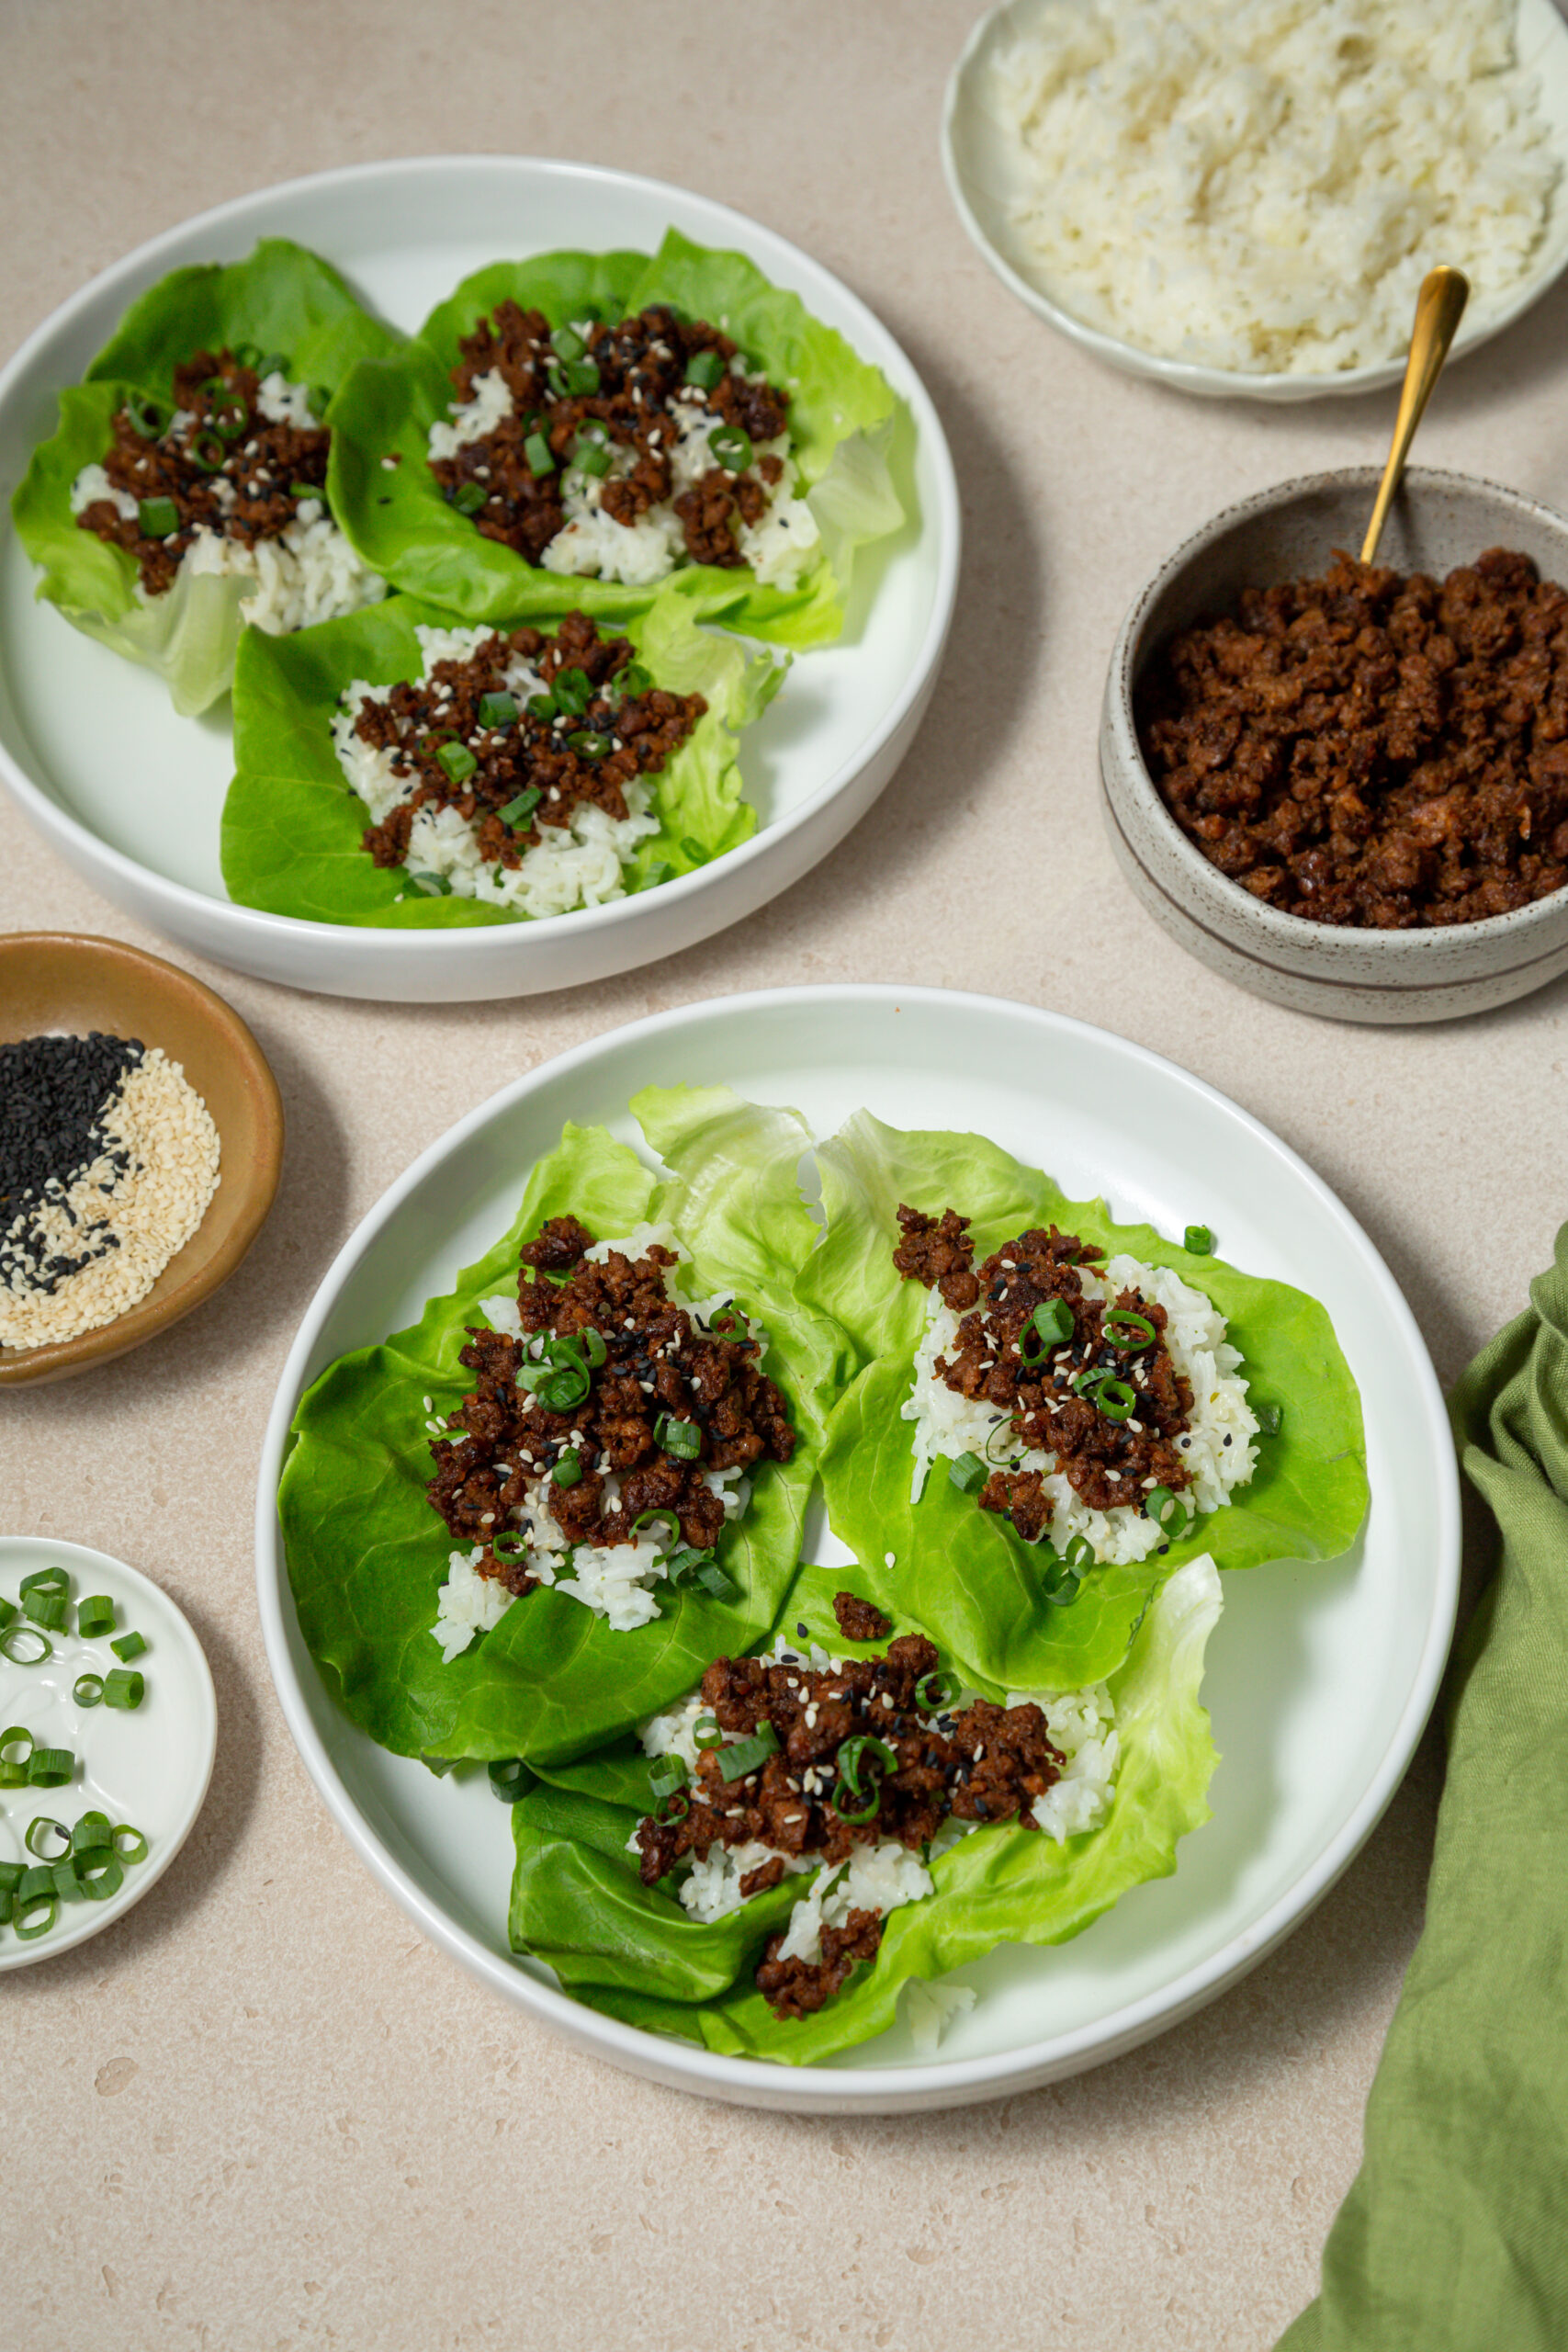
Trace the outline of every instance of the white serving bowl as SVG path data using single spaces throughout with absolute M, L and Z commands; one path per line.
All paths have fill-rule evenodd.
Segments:
M 1206 966 L 1274 1002 L 1335 1018 L 1378 1023 L 1420 1023 L 1482 1011 L 1527 994 L 1568 970 L 1568 888 L 1505 914 L 1449 927 L 1390 931 L 1315 922 L 1262 903 L 1210 862 L 1185 834 L 1157 792 L 1142 756 L 1134 713 L 1136 684 L 1155 651 L 1179 630 L 1233 609 L 1240 592 L 1321 573 L 1336 548 L 1359 548 L 1381 474 L 1370 466 L 1303 478 L 1259 493 L 1222 513 L 1161 565 L 1134 602 L 1113 648 L 1102 707 L 1100 751 L 1105 816 L 1112 849 L 1137 897 L 1166 931 Z M 1545 577 L 1568 582 L 1568 521 L 1534 501 L 1479 479 L 1411 469 L 1395 498 L 1379 550 L 1379 562 L 1439 576 L 1499 544 L 1529 554 Z
M 72 628 L 53 607 L 34 603 L 32 570 L 9 527 L 0 532 L 0 779 L 52 846 L 112 902 L 190 951 L 259 978 L 312 990 L 391 1001 L 444 1002 L 520 995 L 594 981 L 682 950 L 751 913 L 807 874 L 869 809 L 909 747 L 935 684 L 956 594 L 961 525 L 952 458 L 933 403 L 900 347 L 857 296 L 802 251 L 727 207 L 663 184 L 591 165 L 479 155 L 383 162 L 293 182 L 220 206 L 142 246 L 78 292 L 39 329 L 0 374 L 0 488 L 8 495 L 54 423 L 58 392 L 77 380 L 134 297 L 176 266 L 243 257 L 262 235 L 290 236 L 336 264 L 374 309 L 410 330 L 466 275 L 489 261 L 565 246 L 654 249 L 671 225 L 704 244 L 741 249 L 880 368 L 907 405 L 908 424 L 894 444 L 895 474 L 910 516 L 900 533 L 860 550 L 844 639 L 798 657 L 786 685 L 741 747 L 742 775 L 761 822 L 752 839 L 709 865 L 642 894 L 551 919 L 459 931 L 380 931 L 286 918 L 233 904 L 219 872 L 219 821 L 232 766 L 227 702 L 197 721 L 176 718 L 161 682 Z
M 1052 0 L 1007 0 L 978 21 L 949 79 L 942 125 L 942 157 L 945 177 L 961 221 L 985 260 L 1019 300 L 1083 348 L 1127 373 L 1150 378 L 1190 394 L 1287 402 L 1377 390 L 1402 380 L 1404 352 L 1377 364 L 1328 374 L 1229 370 L 1159 356 L 1087 323 L 1043 289 L 1014 218 L 1015 201 L 1030 190 L 1018 147 L 987 102 L 987 85 L 998 51 L 1032 33 Z M 1520 62 L 1537 74 L 1549 137 L 1565 174 L 1553 197 L 1544 238 L 1529 275 L 1494 300 L 1479 282 L 1453 347 L 1460 356 L 1500 333 L 1541 296 L 1568 266 L 1568 30 L 1551 0 L 1519 0 L 1517 46 Z M 1442 256 L 1465 268 L 1463 254 Z

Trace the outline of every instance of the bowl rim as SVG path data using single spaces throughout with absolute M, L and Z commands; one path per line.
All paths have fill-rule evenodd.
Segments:
M 977 60 L 998 19 L 1010 13 L 1020 0 L 996 0 L 977 19 L 950 73 L 944 92 L 940 131 L 940 152 L 944 181 L 964 229 L 987 266 L 1018 300 L 1081 348 L 1122 371 L 1162 383 L 1192 396 L 1251 398 L 1274 403 L 1372 393 L 1401 382 L 1404 372 L 1404 356 L 1338 371 L 1237 371 L 1166 356 L 1089 324 L 1016 269 L 991 238 L 975 208 L 957 151 L 953 126 Z M 1508 328 L 1555 285 L 1568 266 L 1568 248 L 1545 271 L 1525 277 L 1495 310 L 1479 303 L 1471 310 L 1455 338 L 1451 357 L 1459 361 Z M 1538 21 L 1547 38 L 1555 27 L 1568 42 L 1568 27 L 1551 0 Z M 1551 208 L 1568 200 L 1561 180 L 1549 200 Z M 1516 0 L 1522 19 L 1531 0 Z
M 1255 898 L 1198 851 L 1173 817 L 1144 762 L 1134 711 L 1134 677 L 1148 650 L 1145 638 L 1151 614 L 1163 594 L 1192 562 L 1244 523 L 1331 488 L 1366 490 L 1370 500 L 1382 478 L 1382 467 L 1370 465 L 1325 469 L 1265 488 L 1230 504 L 1189 536 L 1145 581 L 1122 620 L 1111 650 L 1104 696 L 1100 766 L 1108 801 L 1122 787 L 1154 829 L 1197 894 L 1197 904 L 1252 923 L 1262 940 L 1295 953 L 1332 942 L 1393 967 L 1382 986 L 1394 985 L 1397 967 L 1463 943 L 1492 944 L 1517 939 L 1568 913 L 1568 886 L 1515 910 L 1458 924 L 1400 930 L 1336 924 L 1280 910 Z M 1545 503 L 1480 476 L 1415 466 L 1404 469 L 1397 497 L 1423 490 L 1463 496 L 1478 491 L 1562 535 L 1568 575 L 1568 518 Z M 1196 921 L 1198 907 L 1164 893 Z M 1113 747 L 1119 769 L 1113 785 L 1106 752 Z
M 183 996 L 215 1033 L 222 1049 L 234 1060 L 257 1107 L 257 1133 L 243 1170 L 235 1170 L 240 1206 L 232 1226 L 209 1260 L 158 1297 L 156 1284 L 141 1301 L 107 1323 L 67 1340 L 23 1350 L 0 1350 L 0 1386 L 18 1386 L 63 1377 L 125 1354 L 184 1318 L 224 1283 L 246 1255 L 272 1207 L 280 1175 L 286 1125 L 281 1095 L 272 1070 L 249 1026 L 226 1001 L 193 974 L 158 956 L 109 936 L 51 930 L 0 933 L 0 963 L 11 956 L 62 950 L 108 970 L 129 967 L 153 985 L 164 1000 Z

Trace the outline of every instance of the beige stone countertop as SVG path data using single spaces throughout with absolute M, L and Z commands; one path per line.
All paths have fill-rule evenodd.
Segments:
M 394 1008 L 299 995 L 193 964 L 253 1024 L 283 1088 L 290 1130 L 280 1198 L 257 1246 L 225 1292 L 161 1341 L 94 1374 L 0 1402 L 0 1531 L 74 1538 L 135 1562 L 180 1601 L 209 1651 L 220 1701 L 218 1770 L 190 1844 L 130 1916 L 81 1950 L 6 1977 L 0 1999 L 0 2161 L 6 2252 L 0 2337 L 14 2352 L 523 2346 L 935 2352 L 957 2339 L 1099 2352 L 1260 2352 L 1313 2292 L 1323 2235 L 1357 2165 L 1363 2103 L 1420 1917 L 1438 1774 L 1433 1740 L 1359 1859 L 1310 1921 L 1235 1991 L 1136 2053 L 1054 2087 L 961 2112 L 833 2122 L 707 2105 L 634 2080 L 567 2049 L 424 1943 L 333 1828 L 292 1747 L 267 1675 L 253 1595 L 252 1497 L 264 1422 L 287 1348 L 333 1252 L 410 1159 L 505 1078 L 651 1010 L 777 983 L 919 980 L 1012 997 L 1117 1028 L 1234 1095 L 1317 1168 L 1367 1227 L 1407 1294 L 1445 1383 L 1523 1297 L 1568 1206 L 1563 1148 L 1568 981 L 1485 1018 L 1406 1033 L 1335 1025 L 1270 1009 L 1190 962 L 1131 901 L 1101 836 L 1095 751 L 1098 696 L 1118 620 L 1154 561 L 1224 503 L 1294 472 L 1382 458 L 1395 396 L 1276 409 L 1190 401 L 1101 368 L 1021 309 L 978 261 L 953 216 L 937 163 L 939 103 L 973 0 L 576 5 L 473 0 L 460 17 L 406 1 L 6 0 L 0 10 L 0 356 L 92 274 L 189 214 L 286 176 L 400 153 L 499 151 L 584 158 L 680 182 L 747 210 L 837 270 L 898 335 L 937 401 L 958 464 L 967 538 L 957 618 L 939 698 L 881 806 L 816 873 L 745 925 L 654 967 L 570 994 L 452 1008 Z M 1420 452 L 1568 508 L 1561 382 L 1568 287 L 1443 383 Z M 104 932 L 163 949 L 75 878 L 7 805 L 0 808 L 0 926 Z

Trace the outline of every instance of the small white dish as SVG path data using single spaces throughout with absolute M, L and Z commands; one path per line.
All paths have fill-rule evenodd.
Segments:
M 32 335 L 0 375 L 0 486 L 7 497 L 55 422 L 58 392 L 79 379 L 133 298 L 176 266 L 243 257 L 263 235 L 290 236 L 338 266 L 371 308 L 410 330 L 468 273 L 489 262 L 562 247 L 655 249 L 670 225 L 705 245 L 739 248 L 882 370 L 908 410 L 892 460 L 908 518 L 900 532 L 859 551 L 843 639 L 798 658 L 782 693 L 744 741 L 740 767 L 760 822 L 753 838 L 710 865 L 647 892 L 547 920 L 464 930 L 385 931 L 284 918 L 232 903 L 219 871 L 219 827 L 232 765 L 228 700 L 196 721 L 176 717 L 163 684 L 34 602 L 34 571 L 6 523 L 0 523 L 0 780 L 58 853 L 125 911 L 196 954 L 279 984 L 384 1001 L 449 1002 L 519 995 L 594 981 L 680 951 L 753 912 L 810 871 L 865 814 L 908 750 L 936 682 L 957 589 L 961 522 L 953 464 L 936 409 L 897 343 L 842 282 L 791 243 L 725 206 L 663 184 L 594 166 L 506 156 L 427 157 L 354 167 L 260 191 L 201 215 L 136 250 L 78 292 Z
M 1029 189 L 1015 142 L 987 100 L 987 85 L 998 51 L 1032 33 L 1051 0 L 1005 0 L 978 21 L 948 80 L 940 142 L 944 176 L 963 226 L 988 266 L 1017 298 L 1078 345 L 1120 369 L 1198 396 L 1290 402 L 1376 391 L 1403 380 L 1404 351 L 1381 363 L 1328 374 L 1228 370 L 1163 356 L 1089 325 L 1043 289 L 1020 234 L 1013 206 Z M 1495 300 L 1478 282 L 1452 349 L 1460 356 L 1502 332 L 1544 294 L 1568 266 L 1568 28 L 1551 0 L 1518 0 L 1517 56 L 1522 66 L 1537 74 L 1550 141 L 1564 172 L 1552 198 L 1545 235 L 1529 273 Z M 1441 256 L 1462 268 L 1470 266 L 1463 253 Z
M 1415 1320 L 1377 1250 L 1321 1179 L 1251 1115 L 1173 1064 L 1110 1034 L 1018 1003 L 911 987 L 784 989 L 684 1007 L 601 1036 L 528 1074 L 469 1114 L 420 1158 L 367 1216 L 321 1282 L 281 1374 L 259 1467 L 257 1589 L 270 1668 L 290 1731 L 329 1810 L 373 1874 L 430 1939 L 492 1988 L 579 2047 L 667 2086 L 744 2104 L 804 2112 L 896 2112 L 958 2105 L 1017 2092 L 1122 2054 L 1212 2000 L 1263 1958 L 1320 1900 L 1368 1837 L 1404 1774 L 1433 1700 L 1452 1631 L 1459 1564 L 1458 1473 L 1441 1396 Z M 1229 1575 L 1202 1690 L 1223 1759 L 1210 1793 L 1215 1817 L 1181 1846 L 1175 1878 L 1136 1888 L 1082 1937 L 1052 1951 L 1004 1946 L 962 1973 L 982 1998 L 947 2030 L 938 2059 L 919 2061 L 905 2025 L 823 2065 L 799 2069 L 723 2056 L 620 2023 L 562 1993 L 550 1971 L 509 1951 L 506 1913 L 513 1854 L 509 1818 L 481 1770 L 443 1779 L 376 1746 L 337 1710 L 300 1637 L 276 1520 L 276 1486 L 298 1398 L 332 1360 L 403 1326 L 508 1226 L 529 1170 L 570 1118 L 638 1139 L 626 1106 L 639 1086 L 724 1082 L 761 1102 L 795 1106 L 820 1136 L 863 1105 L 896 1125 L 975 1130 L 1052 1171 L 1073 1199 L 1104 1193 L 1117 1216 L 1176 1232 L 1201 1216 L 1235 1264 L 1310 1289 L 1328 1308 L 1364 1400 L 1372 1505 L 1359 1544 L 1338 1562 L 1267 1566 Z M 831 1562 L 818 1515 L 807 1522 L 807 1555 Z M 445 1548 L 433 1516 L 433 1600 Z
M 0 1536 L 0 1595 L 15 1604 L 23 1577 L 59 1564 L 72 1579 L 71 1633 L 50 1634 L 53 1656 L 36 1666 L 20 1667 L 0 1653 L 0 1728 L 25 1725 L 39 1747 L 69 1747 L 77 1760 L 73 1777 L 63 1787 L 0 1789 L 0 1860 L 34 1863 L 24 1843 L 29 1822 L 39 1815 L 72 1826 L 93 1808 L 143 1832 L 148 1850 L 143 1861 L 126 1864 L 120 1888 L 107 1900 L 61 1904 L 54 1926 L 35 1940 L 19 1941 L 12 1925 L 0 1928 L 0 1972 L 28 1966 L 74 1948 L 118 1920 L 157 1882 L 184 1844 L 206 1798 L 216 1752 L 216 1703 L 207 1659 L 184 1613 L 148 1577 L 126 1564 L 85 1546 L 42 1538 Z M 122 1664 L 109 1643 L 134 1629 L 148 1645 L 131 1666 L 144 1676 L 145 1696 L 136 1711 L 81 1707 L 72 1696 L 76 1679 L 86 1672 L 104 1677 Z M 74 1632 L 78 1601 L 102 1593 L 116 1601 L 114 1634 L 85 1640 Z

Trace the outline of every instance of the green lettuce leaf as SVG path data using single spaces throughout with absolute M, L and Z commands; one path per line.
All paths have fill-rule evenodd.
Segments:
M 409 888 L 405 868 L 378 868 L 361 844 L 369 812 L 346 785 L 330 731 L 337 695 L 356 678 L 382 685 L 423 673 L 416 625 L 450 628 L 454 615 L 400 596 L 287 638 L 246 630 L 234 666 L 235 771 L 223 812 L 220 852 L 225 886 L 235 901 L 296 918 L 365 926 L 423 929 L 525 922 L 524 914 L 457 896 L 429 898 Z M 675 692 L 704 694 L 709 709 L 654 783 L 653 808 L 661 829 L 640 842 L 626 873 L 629 891 L 643 887 L 660 861 L 676 876 L 724 854 L 755 831 L 757 812 L 743 799 L 737 739 L 777 691 L 784 666 L 771 656 L 750 658 L 734 639 L 700 628 L 683 598 L 668 594 L 621 626 L 657 684 Z M 547 628 L 570 607 L 559 600 L 554 614 L 531 616 Z
M 603 1129 L 567 1126 L 559 1145 L 532 1170 L 512 1228 L 410 1328 L 333 1363 L 300 1402 L 278 1498 L 288 1564 L 302 1634 L 332 1694 L 357 1726 L 395 1753 L 442 1758 L 524 1757 L 536 1765 L 574 1757 L 678 1696 L 716 1650 L 745 1648 L 771 1626 L 792 1576 L 838 1362 L 836 1335 L 793 1305 L 792 1276 L 813 1230 L 795 1184 L 807 1131 L 794 1113 L 744 1104 L 723 1089 L 650 1091 L 635 1105 L 669 1170 L 658 1174 Z M 453 1541 L 423 1497 L 431 1468 L 426 1421 L 450 1413 L 473 1384 L 457 1359 L 482 1297 L 515 1289 L 519 1247 L 547 1217 L 572 1212 L 601 1238 L 623 1236 L 641 1221 L 671 1220 L 692 1255 L 688 1295 L 731 1288 L 768 1330 L 767 1367 L 787 1394 L 798 1442 L 793 1462 L 760 1471 L 747 1512 L 721 1536 L 717 1555 L 739 1590 L 732 1605 L 695 1589 L 660 1595 L 662 1614 L 649 1624 L 618 1633 L 573 1599 L 539 1588 L 513 1603 L 500 1623 L 448 1664 L 431 1633 Z M 727 1173 L 697 1177 L 692 1155 L 714 1133 L 726 1138 Z M 737 1249 L 746 1212 L 766 1220 Z
M 43 571 L 36 594 L 56 605 L 73 625 L 164 677 L 181 716 L 199 712 L 229 686 L 241 625 L 238 606 L 254 584 L 243 579 L 181 575 L 168 593 L 145 604 L 136 595 L 137 568 L 130 555 L 78 526 L 70 506 L 71 487 L 85 465 L 102 459 L 111 444 L 110 419 L 131 391 L 168 400 L 175 369 L 197 351 L 249 342 L 287 355 L 295 379 L 334 392 L 359 360 L 396 349 L 400 335 L 365 311 L 341 276 L 321 259 L 287 240 L 270 238 L 240 264 L 195 266 L 175 271 L 139 298 L 87 370 L 85 383 L 62 392 L 57 432 L 38 449 L 11 504 L 19 542 Z
M 1131 1887 L 1174 1871 L 1178 1839 L 1210 1817 L 1206 1793 L 1217 1758 L 1199 1694 L 1205 1647 L 1221 1606 L 1219 1580 L 1207 1558 L 1194 1559 L 1164 1584 L 1110 1680 L 1121 1741 L 1114 1795 L 1102 1826 L 1064 1841 L 1007 1825 L 976 1829 L 931 1864 L 934 1893 L 889 1915 L 877 1957 L 811 2018 L 777 2019 L 750 1981 L 767 1937 L 783 1927 L 812 1878 L 787 1878 L 718 1921 L 700 1924 L 664 1889 L 643 1887 L 626 1841 L 652 1801 L 646 1761 L 633 1741 L 551 1775 L 513 1811 L 516 1860 L 509 1922 L 513 1947 L 551 1965 L 565 1986 L 592 2006 L 646 2030 L 682 2036 L 726 2053 L 805 2064 L 868 2040 L 889 2028 L 905 1982 L 938 1978 L 1004 1943 L 1054 1944 L 1078 1935 Z M 804 1567 L 784 1611 L 840 1655 L 847 1648 L 830 1615 L 830 1596 L 845 1581 L 838 1570 Z M 970 1687 L 999 1698 L 999 1691 L 960 1666 Z
M 699 248 L 671 229 L 657 254 L 558 253 L 490 266 L 464 281 L 397 357 L 365 363 L 346 385 L 333 412 L 334 439 L 330 479 L 333 507 L 364 560 L 405 591 L 477 621 L 558 608 L 564 583 L 576 605 L 598 618 L 620 621 L 646 606 L 655 590 L 590 579 L 564 582 L 486 537 L 446 502 L 426 461 L 429 427 L 447 417 L 458 343 L 506 297 L 562 324 L 592 303 L 607 315 L 626 315 L 659 300 L 723 324 L 770 379 L 791 391 L 791 432 L 802 477 L 823 535 L 824 553 L 793 589 L 762 586 L 747 570 L 691 565 L 673 575 L 697 610 L 745 633 L 796 648 L 827 642 L 840 634 L 855 548 L 897 529 L 903 516 L 887 462 L 897 403 L 880 371 L 860 360 L 840 334 L 812 318 L 797 296 L 773 286 L 744 255 Z
M 827 1220 L 824 1238 L 799 1278 L 802 1303 L 831 1315 L 845 1330 L 861 1368 L 833 1413 L 821 1467 L 831 1526 L 877 1577 L 885 1601 L 907 1612 L 937 1641 L 1010 1688 L 1073 1686 L 1102 1679 L 1119 1660 L 1151 1589 L 1184 1560 L 1208 1551 L 1224 1569 L 1279 1559 L 1336 1557 L 1354 1542 L 1368 1505 L 1364 1436 L 1359 1395 L 1325 1308 L 1292 1285 L 1251 1276 L 1213 1257 L 1195 1258 L 1149 1227 L 1114 1224 L 1102 1202 L 1071 1203 L 1049 1179 L 979 1136 L 897 1131 L 861 1113 L 817 1152 Z M 1199 1518 L 1186 1537 L 1142 1563 L 1094 1568 L 1070 1607 L 1054 1606 L 1043 1594 L 1039 1555 L 997 1514 L 983 1511 L 933 1463 L 919 1504 L 912 1501 L 913 1436 L 901 1413 L 931 1295 L 893 1268 L 900 1201 L 936 1215 L 949 1205 L 971 1218 L 977 1261 L 1021 1228 L 1052 1224 L 1148 1263 L 1172 1268 L 1211 1297 L 1226 1318 L 1253 1403 L 1282 1408 L 1280 1434 L 1260 1437 L 1258 1469 L 1225 1507 Z

